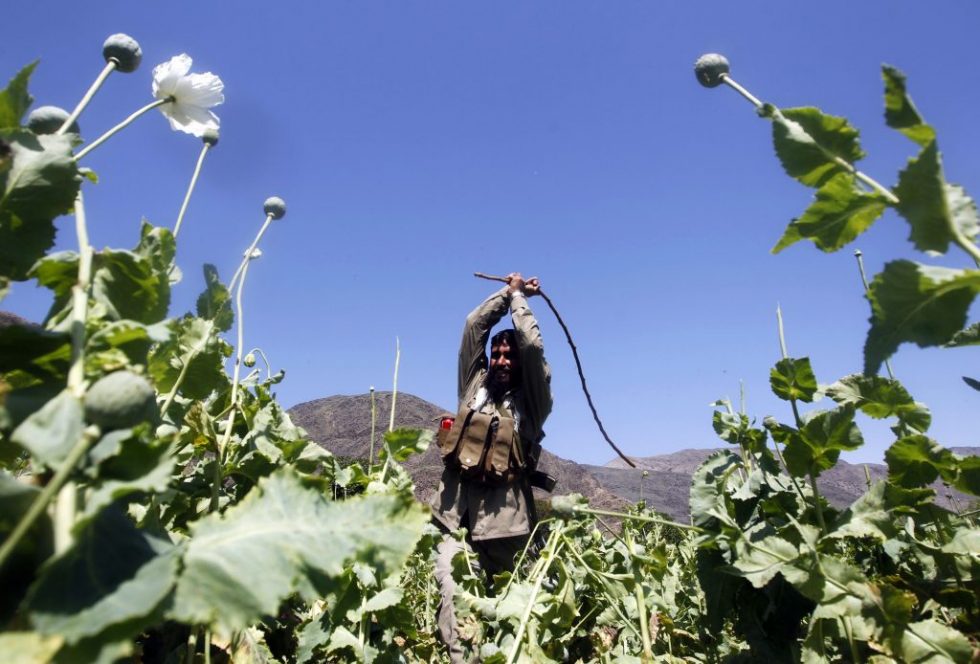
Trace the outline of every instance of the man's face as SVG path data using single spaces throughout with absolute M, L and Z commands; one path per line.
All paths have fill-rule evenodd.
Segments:
M 492 386 L 500 390 L 506 390 L 516 387 L 520 380 L 520 363 L 517 345 L 512 346 L 510 340 L 504 337 L 491 347 L 489 366 L 490 380 Z

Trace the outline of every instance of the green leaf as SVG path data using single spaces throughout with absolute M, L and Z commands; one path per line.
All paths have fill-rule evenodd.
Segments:
M 885 114 L 886 124 L 890 127 L 896 129 L 923 148 L 936 139 L 935 130 L 922 119 L 906 90 L 906 77 L 899 69 L 886 65 L 882 65 L 882 74 L 885 85 Z
M 136 252 L 106 249 L 96 253 L 93 259 L 92 298 L 105 306 L 110 317 L 114 319 L 129 319 L 148 324 L 159 322 L 166 316 L 169 307 L 170 289 L 166 269 L 160 269 L 163 258 L 160 254 L 163 248 L 151 244 L 159 253 L 150 254 L 140 247 Z
M 73 528 L 77 530 L 94 518 L 105 508 L 122 498 L 139 493 L 164 492 L 170 484 L 175 465 L 174 450 L 170 443 L 152 440 L 148 433 L 129 436 L 122 440 L 120 450 L 99 465 L 97 482 L 87 494 L 83 513 L 78 516 Z
M 829 252 L 836 251 L 852 241 L 871 226 L 882 214 L 888 203 L 880 194 L 865 192 L 859 189 L 854 176 L 846 171 L 836 174 L 824 183 L 815 194 L 815 199 L 801 217 L 792 221 L 779 241 L 771 250 L 774 254 L 803 239 L 811 239 L 821 251 Z
M 32 103 L 34 98 L 28 93 L 28 81 L 38 62 L 36 61 L 22 68 L 9 82 L 6 88 L 0 92 L 0 129 L 18 128 L 21 124 L 23 116 Z
M 306 596 L 313 596 L 318 579 L 341 575 L 345 564 L 355 558 L 379 567 L 388 572 L 398 569 L 412 552 L 428 518 L 428 510 L 395 495 L 375 495 L 353 498 L 340 503 L 327 502 L 319 493 L 304 488 L 295 473 L 284 470 L 264 479 L 239 503 L 228 509 L 224 515 L 211 515 L 192 525 L 192 536 L 184 556 L 184 570 L 178 583 L 174 617 L 190 623 L 207 623 L 223 634 L 245 628 L 265 615 L 273 613 L 284 598 L 297 591 Z
M 711 455 L 698 467 L 692 477 L 690 492 L 690 509 L 694 526 L 706 527 L 720 517 L 728 517 L 728 507 L 725 489 L 731 476 L 741 467 L 742 463 L 738 456 L 728 451 L 723 451 Z M 553 506 L 558 496 L 552 499 Z
M 896 536 L 902 525 L 900 519 L 904 515 L 915 515 L 925 506 L 931 504 L 934 493 L 928 489 L 904 488 L 886 481 L 877 481 L 873 485 L 839 516 L 829 536 L 837 538 L 842 537 L 870 537 L 884 542 Z
M 778 535 L 770 535 L 758 541 L 753 542 L 743 538 L 736 542 L 738 557 L 731 565 L 756 588 L 762 588 L 780 572 L 784 565 L 792 564 L 799 555 L 798 548 Z
M 896 654 L 902 661 L 935 663 L 946 662 L 972 662 L 974 657 L 974 652 L 970 642 L 964 634 L 935 620 L 925 620 L 908 624 L 901 634 Z
M 2 130 L 0 134 L 0 277 L 24 281 L 30 268 L 53 245 L 55 234 L 54 219 L 72 209 L 75 197 L 79 189 L 80 178 L 72 153 L 71 139 L 67 136 L 46 135 L 36 136 L 27 130 Z
M 220 280 L 215 266 L 206 263 L 203 268 L 206 287 L 198 298 L 196 306 L 198 316 L 206 320 L 213 321 L 219 331 L 226 331 L 231 328 L 234 318 L 230 302 L 231 298 L 228 290 Z
M 803 416 L 804 426 L 797 432 L 790 431 L 787 437 L 784 456 L 789 472 L 795 476 L 805 476 L 811 473 L 815 476 L 835 465 L 841 451 L 857 449 L 863 444 L 863 439 L 859 430 L 853 421 L 855 410 L 853 405 L 846 404 L 832 411 L 813 411 Z
M 50 467 L 58 467 L 68 455 L 71 450 L 81 439 L 84 426 L 82 402 L 65 389 L 56 397 L 47 402 L 44 407 L 31 415 L 15 429 L 11 436 L 11 440 L 30 452 L 35 460 Z
M 954 334 L 950 340 L 943 347 L 957 347 L 980 344 L 980 323 L 975 323 Z
M 919 251 L 946 253 L 950 242 L 955 242 L 954 227 L 969 241 L 973 240 L 980 229 L 976 205 L 960 186 L 947 183 L 944 177 L 941 157 L 936 142 L 931 142 L 917 157 L 910 159 L 906 168 L 901 172 L 894 192 L 899 199 L 897 210 L 911 225 L 910 239 Z
M 0 587 L 4 588 L 0 596 L 0 623 L 6 624 L 18 607 L 41 564 L 53 553 L 53 527 L 49 516 L 45 511 L 31 527 L 0 570 Z M 16 480 L 5 473 L 0 473 L 0 541 L 4 541 L 40 494 L 41 489 Z
M 957 460 L 957 471 L 952 485 L 959 490 L 974 496 L 980 496 L 980 456 L 972 455 Z
M 173 244 L 172 236 L 164 229 L 157 229 L 144 224 L 144 235 L 136 251 L 105 249 L 93 254 L 92 298 L 104 308 L 105 315 L 114 320 L 129 320 L 148 325 L 158 323 L 166 316 L 171 298 L 167 267 Z M 49 317 L 63 310 L 68 303 L 72 287 L 77 280 L 78 268 L 78 253 L 65 251 L 49 255 L 38 261 L 31 272 L 41 285 L 53 290 L 55 298 Z
M 871 326 L 865 344 L 865 374 L 874 375 L 886 358 L 892 355 L 902 342 L 913 342 L 921 347 L 941 345 L 964 327 L 969 306 L 980 289 L 980 270 L 962 270 L 922 265 L 910 261 L 901 260 L 888 263 L 883 271 L 872 280 L 868 295 L 872 308 Z
M 165 324 L 146 325 L 130 320 L 112 321 L 96 330 L 86 341 L 86 362 L 88 371 L 90 363 L 97 363 L 100 356 L 105 355 L 113 356 L 122 353 L 125 357 L 128 365 L 146 365 L 147 355 L 152 345 L 167 341 L 171 333 Z M 105 373 L 101 371 L 92 371 L 92 373 Z
M 776 110 L 772 114 L 774 147 L 786 173 L 808 186 L 820 187 L 834 175 L 849 170 L 835 161 L 835 156 L 851 164 L 864 157 L 858 141 L 859 132 L 843 118 L 824 114 L 814 106 Z
M 125 635 L 131 638 L 155 621 L 155 611 L 172 591 L 178 564 L 176 549 L 168 542 L 138 530 L 124 513 L 117 509 L 108 509 L 81 531 L 70 549 L 47 565 L 42 576 L 32 589 L 27 604 L 32 623 L 43 634 L 63 636 L 68 644 L 74 644 L 83 639 L 111 633 L 113 642 Z
M 215 390 L 219 390 L 230 383 L 224 369 L 224 360 L 231 355 L 232 348 L 218 336 L 218 330 L 212 321 L 188 316 L 171 322 L 171 335 L 169 340 L 156 346 L 149 357 L 148 371 L 160 393 L 168 393 L 173 387 L 183 371 L 184 377 L 178 392 L 190 399 L 205 399 Z
M 928 485 L 937 479 L 940 474 L 955 475 L 956 461 L 952 452 L 942 447 L 935 441 L 923 435 L 917 434 L 899 439 L 886 450 L 885 459 L 888 466 L 890 480 L 903 487 L 916 487 Z
M 775 396 L 787 401 L 795 399 L 805 402 L 811 402 L 818 388 L 817 382 L 808 357 L 802 358 L 786 358 L 779 360 L 770 372 L 770 384 Z
M 385 432 L 384 437 L 385 444 L 381 452 L 381 459 L 389 455 L 397 462 L 403 462 L 414 454 L 422 454 L 430 445 L 434 437 L 434 432 L 430 430 L 425 430 L 405 428 L 401 428 L 393 431 Z
M 44 636 L 34 632 L 11 632 L 0 633 L 0 652 L 5 653 L 5 661 L 9 664 L 36 664 L 51 661 L 56 652 L 62 647 L 63 639 L 59 636 Z
M 827 388 L 826 394 L 839 404 L 852 404 L 872 418 L 879 419 L 896 416 L 903 422 L 915 427 L 918 432 L 926 432 L 931 422 L 931 415 L 925 405 L 915 401 L 905 388 L 896 380 L 878 376 L 867 376 L 860 374 L 850 374 Z
M 9 325 L 0 329 L 0 374 L 19 370 L 41 379 L 50 378 L 62 379 L 66 376 L 71 357 L 70 336 L 65 333 L 48 331 L 38 326 Z

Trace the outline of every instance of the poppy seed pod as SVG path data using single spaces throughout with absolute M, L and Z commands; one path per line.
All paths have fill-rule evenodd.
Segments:
M 723 81 L 724 76 L 728 74 L 730 70 L 729 62 L 724 56 L 716 53 L 708 53 L 699 57 L 695 63 L 695 72 L 697 79 L 703 86 L 711 88 L 720 85 Z
M 121 72 L 130 73 L 134 71 L 139 67 L 142 57 L 142 52 L 138 42 L 126 34 L 118 33 L 107 38 L 103 45 L 103 55 L 106 62 L 112 61 L 116 62 L 116 69 Z
M 66 110 L 55 106 L 42 106 L 33 110 L 29 115 L 27 121 L 27 128 L 37 135 L 56 133 L 68 118 L 69 114 Z M 73 122 L 68 131 L 74 133 L 79 133 L 79 127 L 77 122 Z
M 208 127 L 204 129 L 201 137 L 203 142 L 208 145 L 214 147 L 219 141 L 219 133 L 217 129 L 212 127 Z
M 276 220 L 282 218 L 286 212 L 286 205 L 283 199 L 277 196 L 273 196 L 266 199 L 264 203 L 264 212 Z
M 157 421 L 159 413 L 156 406 L 154 389 L 144 377 L 127 370 L 122 370 L 106 375 L 94 383 L 88 390 L 85 396 L 84 408 L 86 419 L 90 422 L 98 425 L 104 430 L 112 430 L 132 427 L 144 421 Z

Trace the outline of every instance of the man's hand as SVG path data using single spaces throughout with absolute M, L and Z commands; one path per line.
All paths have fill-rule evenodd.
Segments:
M 533 277 L 524 282 L 524 292 L 526 296 L 530 297 L 535 295 L 539 295 L 541 291 L 539 279 L 537 277 Z
M 507 274 L 508 291 L 512 293 L 520 291 L 529 297 L 540 294 L 540 285 L 538 277 L 534 277 L 525 281 L 520 273 L 515 273 Z

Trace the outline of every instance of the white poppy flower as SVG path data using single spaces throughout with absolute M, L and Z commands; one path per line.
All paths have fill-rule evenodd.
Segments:
M 189 74 L 193 60 L 187 54 L 180 54 L 154 68 L 153 75 L 152 91 L 155 98 L 172 100 L 158 108 L 166 116 L 172 129 L 182 131 L 200 138 L 207 129 L 217 130 L 219 126 L 219 118 L 209 109 L 224 102 L 223 89 L 224 85 L 219 77 L 211 73 Z

